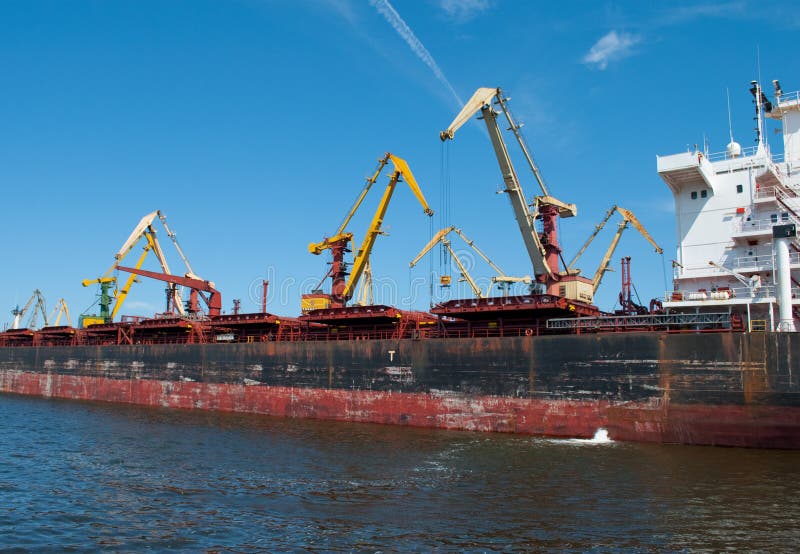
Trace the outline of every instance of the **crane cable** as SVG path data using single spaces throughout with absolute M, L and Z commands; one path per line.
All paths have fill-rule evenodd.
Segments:
M 429 283 L 429 304 L 431 308 L 434 304 L 434 300 L 433 293 L 434 295 L 433 278 L 434 273 L 433 266 L 433 256 L 429 253 L 428 257 L 428 261 L 429 269 L 428 267 Z M 429 222 L 429 243 L 433 236 L 434 231 L 434 227 L 433 218 L 428 218 Z
M 440 161 L 440 207 L 439 228 L 444 229 L 450 226 L 451 218 L 451 190 L 450 167 L 450 156 L 449 141 L 442 142 Z M 443 243 L 439 244 L 439 277 L 451 274 L 451 262 L 449 252 Z M 433 272 L 431 272 L 431 297 L 433 300 Z M 431 226 L 431 240 L 433 236 L 433 230 Z

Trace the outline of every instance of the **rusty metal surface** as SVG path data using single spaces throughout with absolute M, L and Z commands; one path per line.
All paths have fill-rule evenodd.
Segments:
M 523 320 L 527 325 L 549 317 L 598 316 L 601 312 L 596 306 L 582 302 L 568 299 L 550 294 L 530 294 L 532 295 L 462 299 L 450 300 L 436 305 L 430 310 L 434 314 L 451 316 L 469 320 L 490 320 L 495 321 L 499 318 L 503 318 Z
M 800 334 L 707 334 L 629 333 L 476 339 L 339 341 L 0 348 L 0 391 L 192 408 L 238 410 L 283 415 L 582 437 L 606 423 L 615 436 L 631 440 L 760 446 L 800 444 L 800 384 L 792 360 L 800 345 Z

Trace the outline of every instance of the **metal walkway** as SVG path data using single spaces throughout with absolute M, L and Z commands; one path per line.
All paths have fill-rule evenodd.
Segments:
M 698 326 L 702 328 L 713 327 L 718 327 L 730 328 L 731 318 L 729 313 L 700 313 L 694 314 L 682 313 L 674 314 L 659 314 L 628 316 L 608 316 L 573 318 L 557 318 L 549 319 L 546 325 L 548 329 L 587 329 L 591 330 L 595 329 L 660 328 Z

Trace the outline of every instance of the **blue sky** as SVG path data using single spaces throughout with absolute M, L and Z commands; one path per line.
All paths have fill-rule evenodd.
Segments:
M 64 296 L 74 317 L 92 304 L 96 290 L 81 288 L 80 280 L 101 275 L 141 216 L 155 209 L 163 210 L 197 273 L 218 284 L 227 310 L 240 297 L 244 311 L 258 310 L 258 282 L 266 276 L 272 283 L 268 310 L 283 315 L 299 314 L 299 297 L 325 274 L 327 257 L 308 254 L 306 245 L 334 232 L 380 156 L 388 150 L 407 160 L 436 214 L 429 222 L 406 185 L 399 186 L 372 256 L 380 301 L 424 309 L 430 303 L 429 272 L 440 268 L 438 254 L 410 271 L 407 264 L 442 223 L 459 226 L 509 274 L 528 275 L 530 266 L 507 199 L 495 193 L 502 181 L 482 122 L 467 124 L 446 148 L 437 137 L 478 86 L 501 86 L 511 97 L 510 105 L 554 196 L 578 205 L 579 217 L 561 222 L 562 244 L 568 260 L 613 203 L 632 209 L 665 249 L 666 265 L 633 230 L 625 234 L 611 266 L 618 269 L 620 256 L 631 255 L 634 282 L 643 301 L 662 293 L 676 245 L 671 195 L 656 173 L 655 156 L 675 153 L 708 139 L 710 151 L 722 151 L 728 141 L 726 88 L 730 90 L 734 136 L 746 147 L 753 143 L 749 81 L 761 75 L 765 83 L 779 78 L 785 91 L 800 89 L 800 71 L 791 46 L 800 34 L 800 12 L 789 2 L 685 2 L 650 6 L 642 2 L 578 2 L 570 4 L 492 0 L 378 0 L 82 1 L 7 1 L 0 3 L 0 180 L 3 192 L 0 214 L 5 235 L 0 294 L 0 323 L 11 319 L 10 310 L 39 287 L 51 305 Z M 121 313 L 147 315 L 163 308 L 163 286 L 145 281 L 135 287 Z M 591 276 L 616 227 L 614 220 L 579 264 Z M 598 305 L 611 310 L 619 290 L 619 273 L 607 274 L 598 297 Z M 359 243 L 379 197 L 377 189 L 352 224 Z M 519 157 L 515 159 L 528 198 L 539 192 Z M 437 298 L 469 295 L 464 283 L 448 291 L 434 290 Z M 489 277 L 489 269 L 475 262 L 474 277 Z M 774 151 L 780 151 L 779 137 L 770 133 Z

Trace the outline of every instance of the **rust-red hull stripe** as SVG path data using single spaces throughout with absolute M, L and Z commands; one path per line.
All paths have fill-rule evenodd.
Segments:
M 607 428 L 612 439 L 650 442 L 790 448 L 800 448 L 800 409 L 771 407 L 637 404 L 631 403 L 613 405 L 603 401 L 548 400 L 487 396 L 472 396 L 455 393 L 407 393 L 357 390 L 236 385 L 231 384 L 108 378 L 6 370 L 0 372 L 0 392 L 68 399 L 112 402 L 171 408 L 211 410 L 359 422 L 492 432 L 506 432 L 543 436 L 589 438 L 600 428 Z

